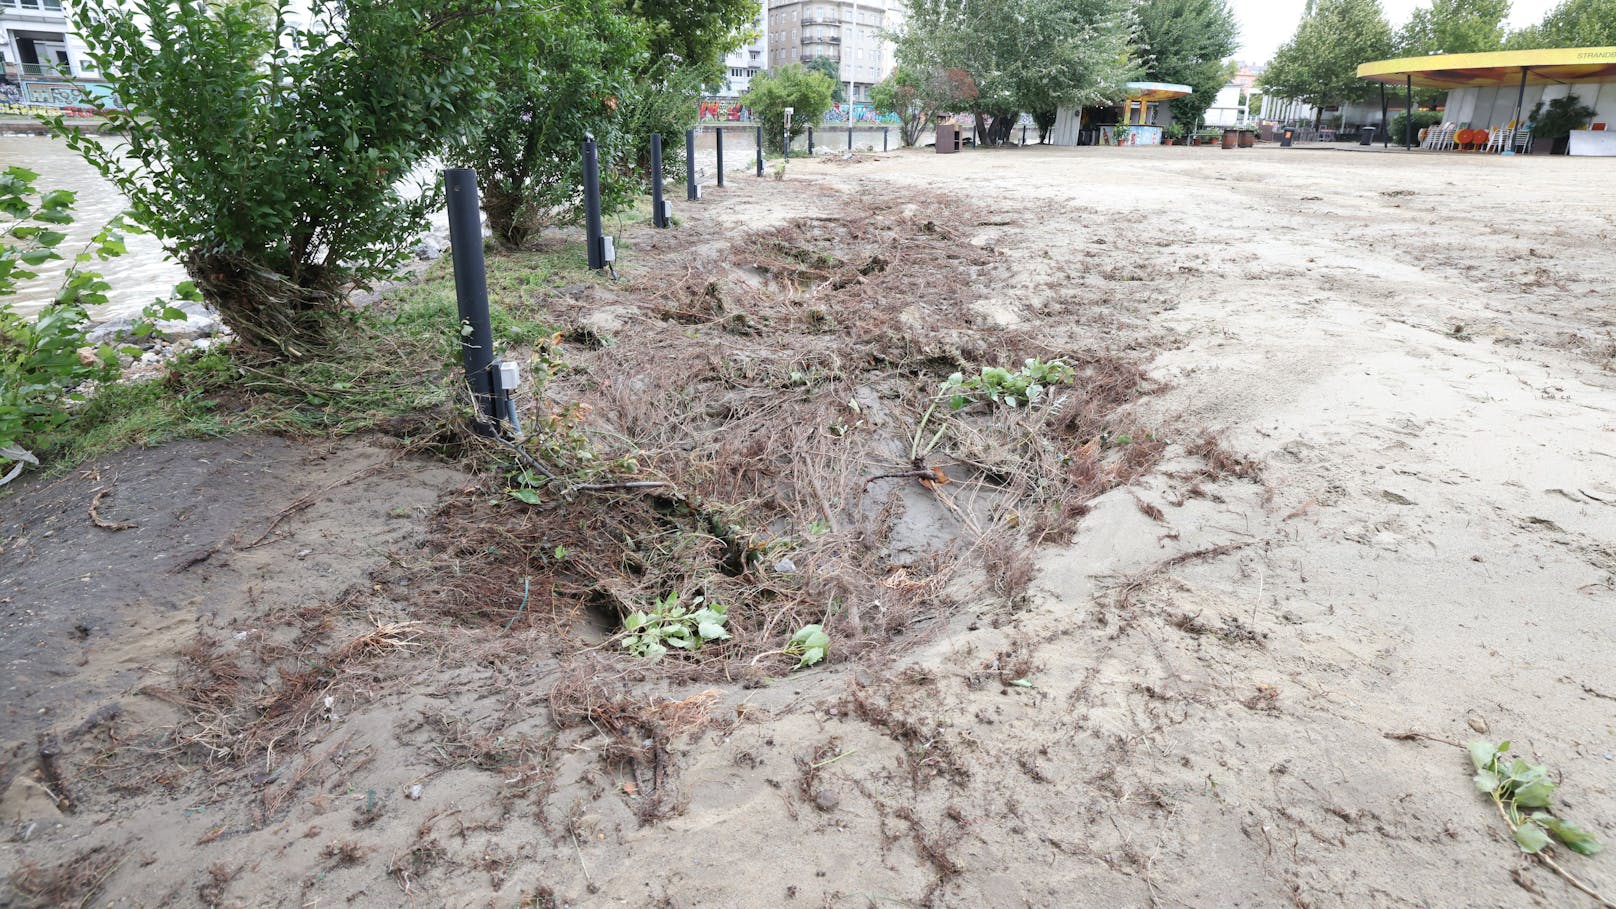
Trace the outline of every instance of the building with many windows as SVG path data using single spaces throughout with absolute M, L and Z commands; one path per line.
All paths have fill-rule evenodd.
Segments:
M 726 81 L 723 87 L 716 95 L 721 98 L 738 98 L 748 90 L 751 78 L 764 70 L 769 64 L 768 54 L 769 34 L 766 27 L 767 13 L 767 3 L 763 3 L 755 29 L 757 33 L 751 42 L 727 55 L 725 62 L 726 72 Z
M 0 0 L 0 102 L 58 106 L 78 102 L 77 91 L 68 81 L 95 74 L 85 55 L 85 48 L 73 33 L 62 0 Z
M 844 90 L 850 87 L 849 97 L 856 102 L 868 101 L 870 88 L 890 73 L 894 65 L 894 48 L 887 35 L 901 24 L 902 8 L 900 0 L 771 0 L 766 15 L 767 60 L 770 68 L 827 57 L 838 61 Z

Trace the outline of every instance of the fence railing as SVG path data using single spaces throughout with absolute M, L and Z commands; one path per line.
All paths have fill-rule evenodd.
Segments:
M 22 76 L 27 77 L 61 79 L 71 79 L 72 75 L 68 67 L 64 65 L 49 63 L 20 63 L 19 68 Z

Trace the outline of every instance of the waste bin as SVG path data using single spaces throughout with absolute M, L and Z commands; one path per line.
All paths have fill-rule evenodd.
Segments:
M 1282 133 L 1281 148 L 1287 148 L 1292 147 L 1295 135 L 1295 129 L 1287 126 Z
M 1360 132 L 1359 141 L 1359 146 L 1371 146 L 1377 134 L 1377 128 L 1373 126 L 1366 126 L 1361 128 Z
M 937 126 L 935 147 L 938 154 L 950 154 L 959 152 L 962 147 L 962 133 L 959 124 L 947 123 Z

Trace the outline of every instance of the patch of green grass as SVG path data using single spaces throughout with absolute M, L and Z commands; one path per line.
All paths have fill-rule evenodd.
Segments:
M 41 453 L 54 469 L 63 470 L 132 445 L 152 445 L 179 438 L 218 437 L 249 430 L 301 436 L 337 436 L 378 429 L 407 439 L 434 434 L 451 423 L 462 394 L 458 318 L 452 265 L 447 257 L 431 266 L 419 282 L 397 286 L 347 326 L 332 358 L 316 362 L 265 365 L 238 361 L 227 348 L 175 358 L 164 378 L 106 385 L 98 389 L 65 426 L 41 440 Z M 582 241 L 553 242 L 536 250 L 487 256 L 491 321 L 501 351 L 528 349 L 557 330 L 546 318 L 541 302 L 547 290 L 597 278 L 588 271 Z
M 228 435 L 233 430 L 232 421 L 221 416 L 218 403 L 195 391 L 177 392 L 167 387 L 164 380 L 152 379 L 138 382 L 112 384 L 100 387 L 67 423 L 38 439 L 42 460 L 54 469 L 65 470 L 98 457 L 132 446 L 149 446 L 180 438 Z

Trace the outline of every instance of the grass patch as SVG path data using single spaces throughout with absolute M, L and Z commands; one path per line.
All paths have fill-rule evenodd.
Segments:
M 169 362 L 163 376 L 108 385 L 96 390 L 66 425 L 39 440 L 39 452 L 59 472 L 130 446 L 150 446 L 181 438 L 218 437 L 252 431 L 307 437 L 332 437 L 377 430 L 412 441 L 438 434 L 455 424 L 461 390 L 460 355 L 453 267 L 447 256 L 432 265 L 417 281 L 391 287 L 378 302 L 357 312 L 336 345 L 337 356 L 317 362 L 262 365 L 237 360 L 226 345 L 204 353 L 187 353 Z M 600 280 L 588 271 L 582 242 L 551 240 L 526 251 L 487 257 L 491 320 L 501 354 L 518 358 L 555 330 L 546 318 L 541 302 L 546 293 L 575 282 Z

